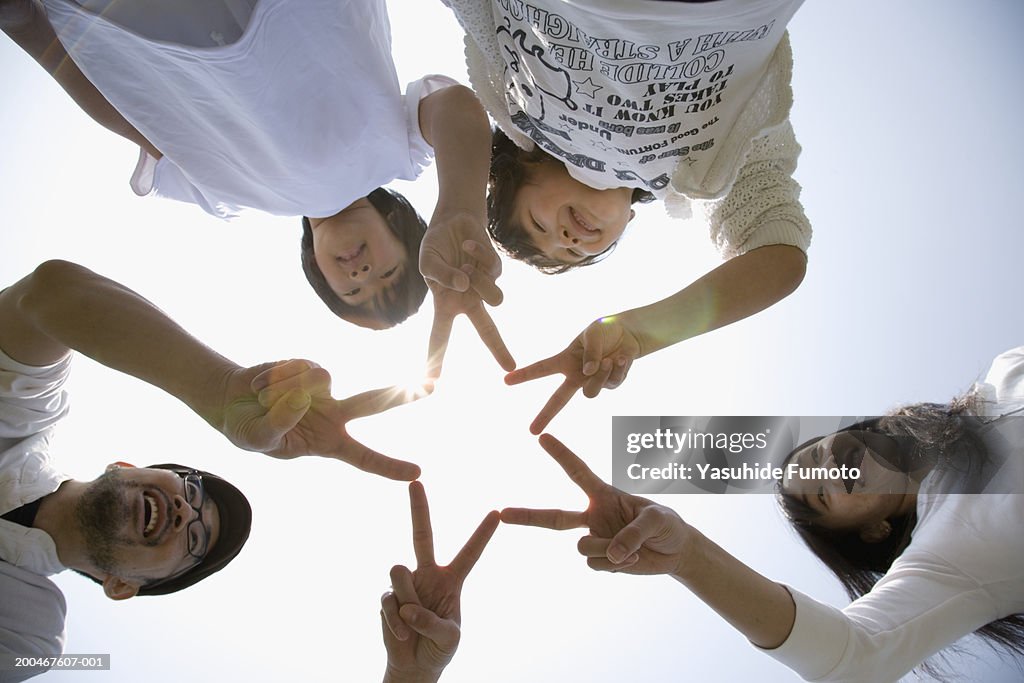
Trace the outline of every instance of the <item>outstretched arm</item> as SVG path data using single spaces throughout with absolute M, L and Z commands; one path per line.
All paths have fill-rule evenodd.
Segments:
M 781 645 L 789 635 L 795 619 L 794 603 L 787 589 L 752 570 L 681 519 L 674 511 L 644 498 L 627 494 L 605 483 L 592 472 L 582 460 L 554 437 L 547 434 L 540 437 L 540 444 L 587 495 L 590 503 L 584 512 L 507 508 L 500 513 L 503 522 L 561 530 L 585 527 L 591 532 L 579 541 L 578 548 L 592 569 L 633 574 L 668 574 L 684 585 L 756 645 L 769 649 Z
M 464 86 L 453 85 L 428 95 L 420 104 L 420 127 L 425 139 L 434 147 L 438 174 L 439 192 L 438 201 L 420 249 L 420 269 L 434 296 L 435 314 L 428 352 L 428 376 L 439 377 L 454 317 L 463 313 L 467 315 L 485 344 L 503 369 L 510 370 L 516 365 L 483 304 L 498 306 L 504 297 L 495 280 L 501 275 L 501 262 L 486 233 L 486 186 L 490 157 L 490 127 L 486 114 L 473 92 Z
M 707 215 L 713 239 L 729 260 L 671 296 L 657 302 L 609 316 L 590 326 L 564 352 L 510 373 L 506 381 L 513 384 L 560 371 L 567 379 L 538 415 L 530 429 L 538 434 L 581 386 L 588 397 L 596 396 L 602 388 L 614 388 L 623 381 L 633 360 L 762 311 L 797 289 L 806 271 L 805 247 L 809 246 L 811 227 L 798 200 L 800 188 L 792 177 L 800 149 L 788 123 L 753 141 L 747 159 L 726 198 L 701 204 Z M 600 334 L 593 334 L 595 326 L 605 328 Z M 583 362 L 573 363 L 570 355 Z
M 786 245 L 770 245 L 753 250 L 730 260 L 675 294 L 653 304 L 604 317 L 593 323 L 560 353 L 509 373 L 506 377 L 507 384 L 517 384 L 557 373 L 563 374 L 566 378 L 531 424 L 530 430 L 538 435 L 581 388 L 586 397 L 594 397 L 604 388 L 614 389 L 624 380 L 634 360 L 687 339 L 732 323 L 761 311 L 785 297 L 799 285 L 805 272 L 806 258 L 800 249 Z
M 802 281 L 806 267 L 806 256 L 799 248 L 787 245 L 770 245 L 753 250 L 729 260 L 675 294 L 649 305 L 624 312 L 615 316 L 635 337 L 640 348 L 639 356 L 644 356 L 690 338 L 722 327 L 760 312 L 792 293 Z
M 126 287 L 75 264 L 50 260 L 0 294 L 0 347 L 17 362 L 39 366 L 52 364 L 74 349 L 104 365 L 137 377 L 174 395 L 239 447 L 285 458 L 307 455 L 334 457 L 373 473 L 397 479 L 414 479 L 420 472 L 414 464 L 388 458 L 354 441 L 345 430 L 346 421 L 380 412 L 420 396 L 395 389 L 377 390 L 339 401 L 330 396 L 330 374 L 309 361 L 288 361 L 245 368 L 235 364 L 201 343 L 145 298 Z
M 158 159 L 163 155 L 114 108 L 85 76 L 71 59 L 58 39 L 42 7 L 34 0 L 0 0 L 0 28 L 17 44 L 40 64 L 61 86 L 83 111 L 104 127 L 142 147 L 146 152 Z

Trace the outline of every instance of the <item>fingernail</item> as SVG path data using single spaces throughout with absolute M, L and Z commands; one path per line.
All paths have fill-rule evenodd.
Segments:
M 251 388 L 253 391 L 258 393 L 268 386 L 268 380 L 263 377 L 256 377 L 251 383 Z
M 591 361 L 584 364 L 582 371 L 584 375 L 591 375 L 595 373 L 597 369 L 597 363 Z
M 622 562 L 626 551 L 623 546 L 617 544 L 610 546 L 607 550 L 606 555 L 611 562 L 618 564 Z

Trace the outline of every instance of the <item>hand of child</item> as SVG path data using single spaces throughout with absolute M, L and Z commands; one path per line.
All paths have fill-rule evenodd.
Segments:
M 515 368 L 516 363 L 504 342 L 495 324 L 485 308 L 481 300 L 472 289 L 462 292 L 448 289 L 432 281 L 428 283 L 433 294 L 434 316 L 428 346 L 427 377 L 434 380 L 440 376 L 455 317 L 460 314 L 465 314 L 473 325 L 482 340 L 502 369 L 509 371 Z M 464 266 L 462 271 L 470 276 L 475 275 L 475 270 L 470 266 Z
M 449 566 L 438 566 L 435 561 L 428 504 L 422 484 L 413 481 L 409 488 L 412 513 L 413 544 L 417 565 L 415 572 L 400 564 L 391 569 L 392 590 L 381 597 L 382 632 L 387 654 L 386 682 L 411 681 L 436 681 L 455 653 L 460 639 L 461 612 L 460 605 L 462 585 L 498 526 L 498 512 L 492 512 L 487 515 Z
M 504 297 L 495 282 L 501 271 L 501 262 L 483 231 L 482 224 L 465 212 L 452 215 L 435 215 L 421 245 L 420 256 L 420 269 L 430 288 L 434 299 L 434 317 L 428 348 L 427 376 L 432 379 L 440 376 L 455 316 L 463 313 L 468 317 L 484 343 L 502 368 L 507 371 L 515 367 L 515 362 L 504 343 L 494 323 L 483 304 L 499 305 Z
M 506 523 L 561 530 L 588 527 L 591 533 L 578 541 L 578 552 L 588 558 L 588 565 L 595 570 L 639 574 L 678 574 L 692 530 L 674 511 L 644 498 L 625 493 L 609 485 L 596 476 L 583 461 L 553 436 L 545 434 L 540 437 L 540 444 L 587 495 L 590 503 L 584 512 L 575 512 L 553 509 L 506 508 L 501 513 L 501 520 Z
M 506 383 L 512 385 L 559 373 L 564 375 L 565 379 L 538 414 L 530 426 L 531 433 L 539 434 L 568 402 L 576 392 L 582 388 L 584 396 L 591 398 L 597 396 L 602 389 L 614 389 L 624 381 L 634 359 L 640 355 L 640 345 L 634 334 L 624 325 L 613 317 L 599 319 L 590 325 L 560 353 L 509 373 L 505 379 Z
M 419 257 L 420 272 L 427 281 L 458 292 L 474 291 L 478 298 L 492 306 L 500 305 L 504 295 L 495 282 L 501 274 L 501 262 L 483 227 L 485 218 L 461 211 L 434 215 L 421 243 Z M 474 269 L 469 276 L 462 268 L 468 265 Z
M 310 361 L 292 360 L 240 369 L 228 379 L 221 414 L 210 421 L 237 447 L 281 458 L 291 458 L 308 455 L 336 458 L 371 473 L 399 480 L 412 480 L 419 476 L 420 471 L 417 465 L 385 456 L 361 444 L 347 434 L 345 426 L 348 421 L 378 413 L 425 396 L 427 391 L 415 392 L 395 387 L 370 391 L 342 400 L 335 400 L 330 394 L 331 380 L 328 372 Z

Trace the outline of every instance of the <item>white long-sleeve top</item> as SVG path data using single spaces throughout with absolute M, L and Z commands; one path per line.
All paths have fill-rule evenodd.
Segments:
M 882 683 L 899 679 L 926 658 L 986 624 L 1024 610 L 1024 534 L 1019 533 L 1024 516 L 1024 440 L 1023 417 L 1012 416 L 1001 422 L 998 434 L 1012 445 L 992 487 L 1008 493 L 945 494 L 957 473 L 935 471 L 924 480 L 917 501 L 918 520 L 909 546 L 872 590 L 842 610 L 820 603 L 790 588 L 796 605 L 796 620 L 788 639 L 779 648 L 764 651 L 808 680 Z M 983 416 L 996 417 L 1024 407 L 1024 347 L 1018 347 L 996 357 L 986 377 L 973 388 L 980 400 L 978 413 Z

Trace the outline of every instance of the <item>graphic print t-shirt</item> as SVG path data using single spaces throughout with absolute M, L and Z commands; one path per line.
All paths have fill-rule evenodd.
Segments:
M 627 5 L 604 0 L 581 3 L 558 0 L 487 0 L 494 38 L 483 35 L 479 0 L 447 0 L 483 53 L 498 54 L 500 74 L 489 74 L 494 85 L 501 88 L 512 125 L 547 153 L 561 160 L 574 178 L 598 189 L 627 186 L 642 187 L 661 197 L 671 181 L 678 188 L 700 188 L 722 146 L 763 80 L 789 21 L 803 0 L 725 1 L 702 4 L 639 2 Z

